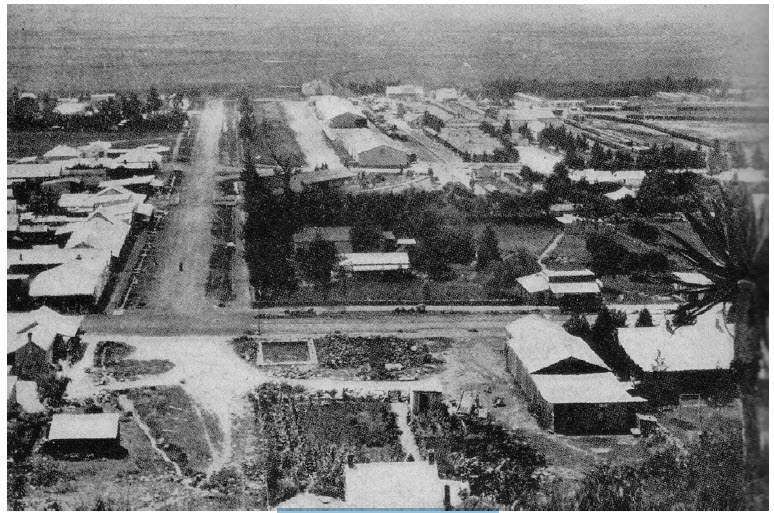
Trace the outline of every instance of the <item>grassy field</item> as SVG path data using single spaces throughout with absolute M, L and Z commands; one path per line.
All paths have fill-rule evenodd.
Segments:
M 502 224 L 493 226 L 498 238 L 500 250 L 504 257 L 508 252 L 515 252 L 517 248 L 522 247 L 526 248 L 537 257 L 541 254 L 546 247 L 560 231 L 560 229 L 550 224 L 534 224 Z M 486 224 L 475 224 L 470 227 L 477 241 L 485 229 Z
M 205 472 L 212 459 L 205 435 L 204 427 L 195 411 L 195 407 L 190 397 L 179 387 L 152 387 L 143 389 L 131 389 L 127 394 L 134 403 L 136 413 L 149 427 L 153 435 L 170 458 L 178 464 L 185 473 Z
M 49 131 L 45 132 L 8 132 L 7 137 L 7 158 L 20 158 L 30 156 L 41 156 L 58 145 L 67 145 L 73 147 L 81 146 L 93 141 L 108 141 L 113 143 L 113 147 L 120 148 L 132 148 L 148 144 L 157 143 L 173 148 L 178 133 L 166 131 L 135 133 L 130 131 L 108 132 L 80 132 Z
M 569 270 L 582 269 L 587 267 L 591 257 L 586 248 L 586 244 L 585 237 L 581 234 L 566 234 L 559 243 L 555 250 L 551 254 L 544 262 L 549 269 L 556 270 Z
M 272 343 L 266 342 L 262 343 L 262 350 L 265 362 L 272 363 L 306 361 L 310 358 L 306 341 L 300 342 L 276 342 Z

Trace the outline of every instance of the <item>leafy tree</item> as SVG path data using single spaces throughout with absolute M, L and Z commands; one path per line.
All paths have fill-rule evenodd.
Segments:
M 501 257 L 499 249 L 499 244 L 495 230 L 491 225 L 488 225 L 482 234 L 478 244 L 477 261 L 476 265 L 478 270 L 484 269 L 491 263 L 501 261 Z
M 331 273 L 336 263 L 337 255 L 336 249 L 334 243 L 326 240 L 318 233 L 310 244 L 304 255 L 303 254 L 301 260 L 305 275 L 312 281 L 321 286 L 326 286 L 330 284 L 331 277 Z
M 155 112 L 160 110 L 163 104 L 159 94 L 155 87 L 151 87 L 148 92 L 147 99 L 146 103 L 148 111 Z
M 525 180 L 531 183 L 539 183 L 544 181 L 546 177 L 540 173 L 536 172 L 528 166 L 525 165 L 521 167 L 520 176 Z
M 499 297 L 503 296 L 504 292 L 516 286 L 518 278 L 538 272 L 541 269 L 536 258 L 528 249 L 519 247 L 514 254 L 508 257 L 503 261 L 496 263 L 492 268 L 492 276 L 487 282 L 486 286 L 492 295 Z
M 719 139 L 715 139 L 712 150 L 710 152 L 707 162 L 710 174 L 718 174 L 729 169 L 727 154 L 721 150 Z
M 660 237 L 660 231 L 657 227 L 642 220 L 636 219 L 628 224 L 627 231 L 630 235 L 649 244 L 653 244 L 657 242 Z
M 735 141 L 731 141 L 728 146 L 728 150 L 730 155 L 731 163 L 731 167 L 736 169 L 747 168 L 747 162 L 745 154 L 743 149 L 741 145 Z
M 605 362 L 609 366 L 620 376 L 628 376 L 630 369 L 629 359 L 618 340 L 617 333 L 618 328 L 626 327 L 626 313 L 622 311 L 610 310 L 604 305 L 599 312 L 596 320 L 591 330 L 591 343 L 599 355 Z
M 721 304 L 731 304 L 728 321 L 734 324 L 734 357 L 732 368 L 742 405 L 742 423 L 744 459 L 747 480 L 750 484 L 759 477 L 761 454 L 757 410 L 759 364 L 763 345 L 767 346 L 768 292 L 768 237 L 767 220 L 756 217 L 750 193 L 744 188 L 719 187 L 709 198 L 696 197 L 697 211 L 685 214 L 694 233 L 701 241 L 705 249 L 698 249 L 689 239 L 670 231 L 665 232 L 671 239 L 665 246 L 692 264 L 694 268 L 712 281 L 712 285 L 701 287 L 703 294 L 678 307 L 676 313 L 682 320 L 678 324 L 695 321 L 696 317 Z M 688 289 L 697 287 L 683 283 Z
M 647 308 L 644 308 L 640 313 L 635 324 L 635 327 L 655 327 L 653 319 L 651 314 Z
M 503 138 L 509 138 L 512 134 L 512 129 L 511 124 L 509 119 L 506 119 L 501 131 L 501 134 Z
M 564 329 L 571 335 L 579 337 L 585 340 L 591 336 L 591 327 L 585 315 L 577 313 L 572 315 L 563 325 Z
M 765 158 L 761 149 L 760 145 L 756 145 L 754 152 L 751 159 L 751 166 L 755 169 L 761 170 L 765 170 L 768 168 L 768 164 Z
M 364 219 L 364 216 L 359 216 L 358 221 L 352 225 L 351 236 L 352 247 L 354 252 L 371 252 L 380 250 L 384 241 L 384 235 L 381 227 Z

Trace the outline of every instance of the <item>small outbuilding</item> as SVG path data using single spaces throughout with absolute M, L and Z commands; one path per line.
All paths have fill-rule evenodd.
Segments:
M 387 253 L 352 253 L 342 254 L 339 266 L 344 270 L 355 273 L 394 272 L 402 272 L 409 271 L 411 267 L 408 253 L 400 252 L 391 252 Z
M 95 414 L 55 414 L 52 419 L 46 444 L 46 449 L 52 453 L 61 454 L 95 454 L 109 456 L 116 456 L 121 454 L 119 413 L 99 413 Z

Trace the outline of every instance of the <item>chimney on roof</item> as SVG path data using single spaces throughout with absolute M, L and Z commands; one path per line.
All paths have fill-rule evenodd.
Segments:
M 77 254 L 76 259 L 77 260 L 82 260 L 82 258 L 81 254 Z
M 31 331 L 27 333 L 28 342 L 31 343 L 33 342 L 33 334 Z
M 430 450 L 428 453 L 428 461 L 429 465 L 434 465 L 435 463 L 435 454 L 434 450 Z
M 445 511 L 446 510 L 451 510 L 451 500 L 450 485 L 445 483 L 444 488 L 444 497 L 443 502 Z
M 349 468 L 354 468 L 354 455 L 352 454 L 348 454 L 347 457 L 347 464 Z
M 23 255 L 21 252 L 19 255 L 19 261 L 23 261 Z

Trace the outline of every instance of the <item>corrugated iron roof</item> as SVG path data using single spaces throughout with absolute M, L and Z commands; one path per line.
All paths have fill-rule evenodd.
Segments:
M 542 397 L 551 404 L 600 404 L 638 402 L 645 402 L 643 398 L 631 396 L 628 391 L 630 387 L 627 383 L 621 382 L 610 372 L 602 373 L 561 375 L 557 374 L 540 374 L 531 376 Z
M 648 373 L 656 367 L 662 370 L 675 372 L 701 370 L 729 369 L 733 356 L 733 326 L 725 324 L 720 308 L 699 317 L 694 325 L 680 327 L 671 334 L 665 326 L 642 328 L 622 328 L 618 330 L 618 339 L 622 346 L 634 363 Z
M 49 441 L 61 440 L 98 440 L 113 439 L 118 436 L 120 415 L 117 413 L 99 413 L 95 414 L 55 414 L 52 419 L 51 425 L 48 438 Z
M 573 336 L 567 333 L 562 326 L 537 315 L 527 315 L 509 324 L 506 328 L 511 337 L 507 344 L 515 353 L 530 373 L 534 373 L 570 358 L 580 360 L 607 370 L 610 370 L 601 359 L 581 338 Z

